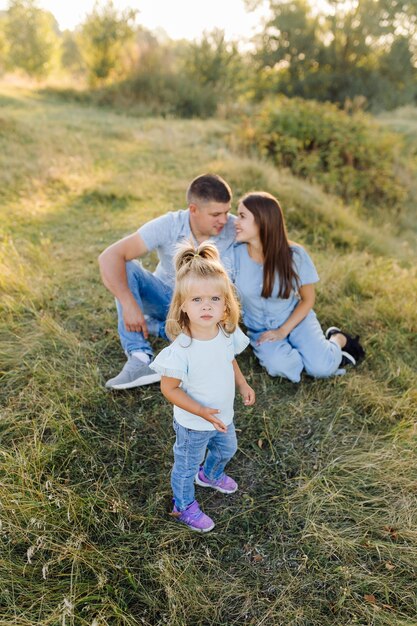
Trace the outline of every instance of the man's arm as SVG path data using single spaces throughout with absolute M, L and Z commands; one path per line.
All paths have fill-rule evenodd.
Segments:
M 125 265 L 126 262 L 136 258 L 144 256 L 148 250 L 142 238 L 137 232 L 116 242 L 104 250 L 99 257 L 99 265 L 102 279 L 105 286 L 120 302 L 122 306 L 125 326 L 128 331 L 142 331 L 146 338 L 148 333 L 143 314 L 133 295 L 128 286 Z

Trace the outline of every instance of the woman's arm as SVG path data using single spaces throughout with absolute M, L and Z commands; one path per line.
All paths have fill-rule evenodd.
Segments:
M 289 317 L 282 326 L 277 329 L 264 332 L 259 338 L 258 343 L 270 342 L 285 339 L 290 333 L 308 314 L 314 305 L 315 299 L 315 289 L 314 284 L 306 284 L 299 288 L 300 301 L 299 302 Z
M 220 410 L 208 407 L 204 407 L 190 397 L 184 390 L 180 388 L 181 380 L 176 378 L 161 376 L 161 389 L 162 393 L 169 402 L 184 410 L 203 418 L 212 424 L 216 430 L 223 432 L 227 432 L 227 426 L 219 419 L 215 416 Z
M 249 386 L 246 380 L 241 371 L 235 358 L 232 363 L 233 365 L 236 386 L 241 394 L 245 405 L 249 406 L 255 404 L 255 393 L 253 389 Z

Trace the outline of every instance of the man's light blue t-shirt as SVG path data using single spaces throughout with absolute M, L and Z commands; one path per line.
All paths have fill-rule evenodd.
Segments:
M 181 388 L 193 399 L 203 406 L 217 409 L 221 412 L 215 415 L 227 425 L 233 421 L 234 412 L 235 382 L 234 371 L 232 363 L 236 355 L 243 351 L 249 343 L 249 339 L 238 327 L 232 334 L 226 335 L 224 331 L 220 329 L 216 337 L 210 340 L 198 340 L 181 333 L 171 345 L 161 351 L 150 365 L 152 369 L 163 375 L 181 380 Z M 211 423 L 196 415 L 182 409 L 174 405 L 174 418 L 183 427 L 199 431 L 211 431 L 216 429 Z
M 175 280 L 175 272 L 173 262 L 177 244 L 187 240 L 196 243 L 190 227 L 189 209 L 167 213 L 144 224 L 137 231 L 143 240 L 148 250 L 157 250 L 159 262 L 154 274 L 165 283 L 173 287 Z M 235 216 L 229 215 L 227 222 L 220 234 L 209 238 L 218 248 L 222 263 L 230 276 L 233 268 L 233 245 L 235 237 Z

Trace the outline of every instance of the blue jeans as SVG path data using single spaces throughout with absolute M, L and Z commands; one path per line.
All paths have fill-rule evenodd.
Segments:
M 136 301 L 144 314 L 152 318 L 149 328 L 150 333 L 167 339 L 165 332 L 165 323 L 172 296 L 172 288 L 143 267 L 138 261 L 134 260 L 126 263 L 126 272 L 128 285 Z M 144 338 L 143 333 L 134 331 L 127 331 L 124 324 L 122 313 L 122 306 L 117 299 L 116 303 L 118 314 L 118 330 L 121 344 L 126 354 L 139 350 L 148 353 L 152 358 L 153 352 L 151 346 L 148 340 Z
M 254 352 L 261 364 L 271 376 L 283 376 L 296 383 L 300 382 L 302 369 L 311 377 L 324 378 L 334 375 L 339 368 L 342 357 L 341 348 L 335 343 L 326 339 L 314 311 L 310 311 L 306 317 L 296 326 L 286 339 L 272 342 L 268 342 L 258 345 L 257 341 L 264 330 L 248 331 Z
M 174 429 L 176 433 L 176 440 L 173 447 L 174 455 L 174 464 L 171 476 L 171 483 L 176 507 L 181 511 L 187 508 L 195 499 L 194 478 L 203 462 L 207 450 L 207 454 L 204 464 L 204 475 L 211 480 L 217 480 L 222 477 L 226 465 L 237 451 L 237 439 L 233 422 L 228 425 L 227 433 L 222 433 L 216 430 L 212 431 L 197 431 L 186 428 L 178 424 L 174 419 Z

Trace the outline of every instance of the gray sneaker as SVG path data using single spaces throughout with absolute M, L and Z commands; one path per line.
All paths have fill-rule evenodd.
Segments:
M 161 381 L 161 376 L 150 368 L 149 366 L 133 356 L 129 356 L 127 361 L 120 373 L 115 377 L 108 380 L 105 385 L 108 389 L 127 389 L 146 385 Z

